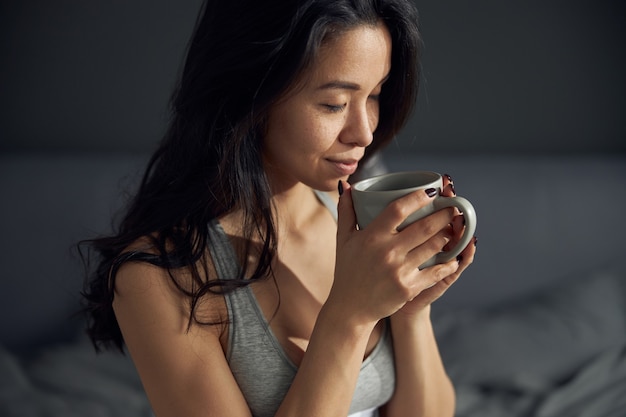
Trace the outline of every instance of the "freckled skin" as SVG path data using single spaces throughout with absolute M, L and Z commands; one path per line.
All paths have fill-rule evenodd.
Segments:
M 360 26 L 330 40 L 322 49 L 311 70 L 304 77 L 304 87 L 290 93 L 271 110 L 268 121 L 268 131 L 264 141 L 264 154 L 266 167 L 275 184 L 288 187 L 300 182 L 317 189 L 328 191 L 336 189 L 339 179 L 346 179 L 356 168 L 358 160 L 362 158 L 366 146 L 370 144 L 378 122 L 379 112 L 378 96 L 391 67 L 391 39 L 386 27 L 380 26 Z

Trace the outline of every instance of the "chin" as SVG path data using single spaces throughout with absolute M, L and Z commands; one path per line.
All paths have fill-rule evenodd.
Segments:
M 349 179 L 349 175 L 344 177 L 338 177 L 334 179 L 325 181 L 323 182 L 318 182 L 315 186 L 311 187 L 314 188 L 319 191 L 328 192 L 337 192 L 338 188 L 338 182 L 341 180 L 347 183 Z
M 328 192 L 333 191 L 337 191 L 338 185 L 338 181 L 341 179 L 345 181 L 347 178 L 338 178 L 320 177 L 322 176 L 315 178 L 301 178 L 301 183 L 308 187 L 319 191 Z

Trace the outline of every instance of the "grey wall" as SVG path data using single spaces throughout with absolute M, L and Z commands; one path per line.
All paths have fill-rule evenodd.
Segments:
M 473 150 L 495 152 L 626 152 L 626 92 L 625 3 L 620 0 L 557 0 L 513 2 L 498 0 L 426 0 L 418 2 L 426 47 L 424 57 L 425 80 L 415 115 L 395 146 L 403 150 L 465 152 Z M 25 0 L 0 2 L 0 151 L 31 150 L 150 150 L 161 135 L 166 121 L 166 105 L 200 1 L 126 0 L 97 1 L 71 0 Z
M 480 151 L 553 152 L 626 151 L 626 3 L 621 0 L 531 0 L 517 1 L 495 0 L 442 0 L 418 1 L 426 46 L 424 58 L 425 83 L 416 114 L 403 140 L 415 146 L 435 151 L 445 144 L 460 151 L 475 149 Z
M 54 0 L 3 1 L 0 10 L 0 150 L 27 149 L 132 149 L 143 150 L 151 147 L 162 134 L 166 118 L 167 101 L 176 77 L 187 41 L 193 27 L 201 0 L 172 1 L 158 0 Z

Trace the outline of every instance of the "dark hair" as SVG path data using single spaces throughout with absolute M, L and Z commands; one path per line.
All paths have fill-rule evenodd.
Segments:
M 290 89 L 314 59 L 319 48 L 329 36 L 335 36 L 358 25 L 386 24 L 392 39 L 391 73 L 380 95 L 380 120 L 372 143 L 366 151 L 366 158 L 393 138 L 410 115 L 418 90 L 420 40 L 417 23 L 417 12 L 410 0 L 211 0 L 204 3 L 191 40 L 180 79 L 171 101 L 172 120 L 164 139 L 150 160 L 139 189 L 114 235 L 86 241 L 99 256 L 99 264 L 83 292 L 88 322 L 88 332 L 97 350 L 102 346 L 114 345 L 123 350 L 123 339 L 112 309 L 116 272 L 123 263 L 130 261 L 147 262 L 167 269 L 174 285 L 189 298 L 190 306 L 189 326 L 197 319 L 195 305 L 208 293 L 221 293 L 271 275 L 271 264 L 276 251 L 276 236 L 270 200 L 270 189 L 262 166 L 261 141 L 268 109 Z M 223 281 L 211 276 L 205 260 L 208 246 L 206 230 L 208 222 L 236 208 L 243 211 L 245 238 L 259 233 L 264 242 L 258 262 L 253 268 L 252 276 L 244 277 L 245 264 L 238 279 Z M 178 268 L 188 268 L 193 278 L 193 286 L 180 284 L 171 271 Z M 128 247 L 141 238 L 151 241 L 150 251 L 129 251 Z M 244 263 L 253 248 L 247 246 L 239 256 Z

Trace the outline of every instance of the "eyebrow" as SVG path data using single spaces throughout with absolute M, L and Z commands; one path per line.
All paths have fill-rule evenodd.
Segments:
M 354 83 L 341 81 L 332 81 L 318 87 L 318 90 L 330 90 L 335 89 L 346 90 L 350 90 L 357 91 L 361 89 L 360 85 Z
M 331 90 L 335 89 L 344 90 L 358 91 L 361 89 L 361 85 L 354 83 L 345 81 L 335 80 L 337 81 L 332 81 L 324 84 L 317 88 L 319 90 Z M 389 73 L 380 81 L 379 85 L 385 83 L 389 79 L 390 75 Z

